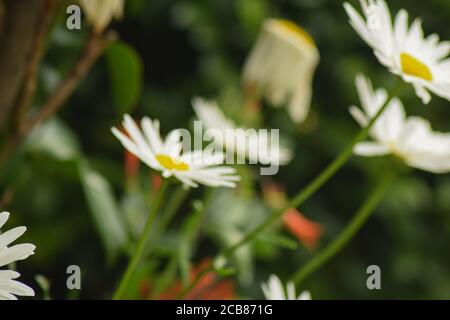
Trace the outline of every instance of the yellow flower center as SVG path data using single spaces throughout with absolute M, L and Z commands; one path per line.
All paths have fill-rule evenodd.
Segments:
M 421 78 L 425 80 L 429 81 L 433 80 L 433 76 L 428 66 L 423 63 L 414 57 L 410 55 L 407 53 L 403 52 L 400 57 L 401 59 L 401 63 L 403 72 L 409 75 L 410 75 Z
M 181 171 L 185 171 L 189 170 L 189 165 L 179 160 L 175 160 L 169 156 L 163 154 L 159 154 L 155 156 L 155 157 L 160 164 L 166 169 L 171 170 Z
M 299 40 L 307 43 L 315 47 L 315 43 L 312 37 L 302 28 L 296 24 L 290 21 L 283 19 L 276 19 L 277 22 L 281 28 L 297 37 Z

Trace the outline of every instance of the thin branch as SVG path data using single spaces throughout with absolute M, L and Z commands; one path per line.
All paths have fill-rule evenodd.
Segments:
M 16 128 L 20 128 L 27 111 L 32 103 L 35 93 L 37 85 L 37 75 L 40 63 L 41 62 L 45 51 L 46 41 L 54 19 L 54 17 L 58 9 L 60 4 L 58 0 L 45 0 L 42 4 L 40 9 L 39 20 L 37 23 L 35 35 L 25 75 L 22 92 L 18 100 L 15 110 L 15 121 Z
M 3 0 L 0 0 L 0 34 L 2 33 L 3 29 L 4 20 L 5 14 L 5 8 Z
M 56 113 L 67 101 L 71 96 L 79 84 L 102 53 L 107 46 L 118 37 L 113 31 L 105 35 L 92 34 L 86 44 L 81 57 L 72 69 L 65 80 L 57 87 L 55 91 L 39 109 L 36 114 L 24 122 L 18 132 L 9 138 L 0 156 L 0 165 L 6 161 L 30 131 Z
M 20 130 L 20 135 L 23 136 L 30 132 L 35 127 L 53 115 L 63 106 L 73 93 L 81 81 L 86 75 L 92 66 L 102 53 L 107 46 L 109 44 L 116 39 L 116 34 L 112 32 L 104 36 L 95 34 L 91 35 L 86 45 L 82 56 L 69 74 L 65 81 L 60 84 L 53 95 L 49 98 L 34 116 L 24 123 Z
M 33 30 L 37 17 L 39 0 L 10 0 L 4 2 L 4 20 L 0 48 L 0 82 L 0 131 L 4 130 L 10 116 L 10 112 L 21 86 L 24 75 L 26 64 L 34 33 Z

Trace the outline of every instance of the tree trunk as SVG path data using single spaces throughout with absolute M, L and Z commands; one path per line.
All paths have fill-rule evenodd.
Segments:
M 3 0 L 0 0 L 0 35 L 2 34 L 4 18 L 4 4 Z
M 37 22 L 39 5 L 40 0 L 4 0 L 2 8 L 3 14 L 0 14 L 0 22 L 2 25 L 0 43 L 0 133 L 4 131 L 7 126 L 11 114 L 11 110 L 21 86 L 34 34 L 34 30 Z

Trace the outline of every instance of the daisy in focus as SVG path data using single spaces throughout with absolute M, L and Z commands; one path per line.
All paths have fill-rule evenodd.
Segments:
M 257 130 L 252 129 L 238 128 L 233 121 L 225 117 L 225 116 L 215 101 L 209 101 L 199 98 L 194 98 L 192 102 L 193 107 L 197 116 L 206 130 L 214 130 L 221 134 L 214 134 L 214 142 L 221 148 L 237 155 L 240 157 L 249 159 L 251 163 L 272 164 L 278 164 L 283 165 L 288 163 L 292 159 L 292 154 L 290 150 L 281 146 L 277 143 L 274 143 L 267 134 L 263 134 Z M 232 133 L 233 135 L 227 133 Z
M 110 23 L 114 18 L 119 19 L 121 18 L 123 14 L 124 4 L 125 0 L 80 0 L 80 3 L 86 15 L 89 22 L 93 27 L 96 33 L 101 33 Z
M 379 118 L 370 132 L 371 137 L 376 141 L 370 142 L 368 141 L 357 144 L 354 149 L 354 153 L 361 156 L 379 156 L 391 154 L 395 155 L 404 161 L 409 166 L 434 173 L 445 173 L 450 171 L 450 134 L 437 132 L 433 131 L 429 122 L 422 118 L 413 116 L 407 117 L 402 102 L 397 98 L 392 98 L 388 104 L 385 111 Z M 371 119 L 385 102 L 388 97 L 386 90 L 382 89 L 373 90 L 370 80 L 359 74 L 356 79 L 356 85 L 362 106 L 362 110 L 354 106 L 350 107 L 350 113 L 361 126 L 365 127 Z
M 417 96 L 421 98 L 423 103 L 428 104 L 431 99 L 431 92 L 450 101 L 450 42 L 446 41 L 440 43 L 438 34 L 432 34 L 425 38 L 420 18 L 416 18 L 409 27 L 408 12 L 403 9 L 399 11 L 393 25 L 389 8 L 384 0 L 361 0 L 361 6 L 364 14 L 364 18 L 349 4 L 345 2 L 344 7 L 350 19 L 350 23 L 355 30 L 373 50 L 380 63 L 385 66 L 393 73 L 401 77 L 406 82 L 411 84 L 414 88 Z
M 293 121 L 300 123 L 306 119 L 310 107 L 312 95 L 312 84 L 314 73 L 320 58 L 318 50 L 313 39 L 304 29 L 292 22 L 282 19 L 267 19 L 263 24 L 259 37 L 244 65 L 243 76 L 244 87 L 252 94 L 265 97 L 275 106 L 288 105 L 288 112 Z
M 288 282 L 286 289 L 283 285 L 280 279 L 276 275 L 272 274 L 266 283 L 262 283 L 261 286 L 263 292 L 266 300 L 311 300 L 310 292 L 304 291 L 297 297 L 295 290 L 295 286 L 293 282 Z
M 31 244 L 18 244 L 10 246 L 10 244 L 16 240 L 25 233 L 26 227 L 17 227 L 0 234 L 0 268 L 4 267 L 16 261 L 23 260 L 34 254 L 35 246 Z M 16 280 L 20 275 L 18 272 L 10 270 L 0 270 L 0 300 L 17 300 L 16 295 L 21 296 L 34 296 L 34 292 L 33 289 L 22 283 Z M 2 212 L 0 215 L 0 228 L 2 228 L 9 218 L 9 212 Z
M 182 153 L 183 146 L 180 141 L 182 136 L 181 130 L 172 130 L 163 141 L 161 137 L 159 127 L 159 121 L 144 117 L 141 122 L 141 129 L 130 116 L 126 114 L 123 121 L 123 126 L 126 132 L 126 135 L 116 128 L 112 128 L 113 133 L 127 150 L 133 154 L 152 169 L 162 172 L 163 177 L 168 178 L 172 176 L 182 182 L 185 186 L 196 187 L 200 184 L 213 187 L 229 187 L 234 188 L 240 179 L 235 173 L 235 169 L 228 166 L 221 166 L 225 158 L 223 154 L 217 152 L 213 154 L 200 150 L 196 150 Z

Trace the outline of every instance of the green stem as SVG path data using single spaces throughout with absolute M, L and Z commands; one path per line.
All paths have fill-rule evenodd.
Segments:
M 166 286 L 169 283 L 170 275 L 174 275 L 176 270 L 168 270 L 174 262 L 178 264 L 182 278 L 183 284 L 188 284 L 189 281 L 191 252 L 197 238 L 198 237 L 205 212 L 212 194 L 211 189 L 209 189 L 204 201 L 201 205 L 194 205 L 194 211 L 188 215 L 183 225 L 181 233 L 182 233 L 179 246 L 179 250 L 172 257 L 169 263 L 169 267 L 165 269 L 163 276 L 158 278 L 155 284 L 155 288 L 152 294 L 152 298 L 156 298 Z
M 374 211 L 382 199 L 384 194 L 392 179 L 392 174 L 388 173 L 366 201 L 365 202 L 356 213 L 348 224 L 335 239 L 331 243 L 318 253 L 292 276 L 291 280 L 298 285 L 304 281 L 304 279 L 317 270 L 333 257 L 351 240 L 364 224 Z
M 202 270 L 191 283 L 187 286 L 178 294 L 177 294 L 175 298 L 177 299 L 181 299 L 184 297 L 194 289 L 202 278 L 208 273 L 214 270 L 214 268 L 212 262 Z
M 184 223 L 182 229 L 182 234 L 181 241 L 179 247 L 178 256 L 180 264 L 180 271 L 182 276 L 183 284 L 188 284 L 190 276 L 190 263 L 196 242 L 197 241 L 204 221 L 205 213 L 207 212 L 209 204 L 212 198 L 213 192 L 210 188 L 206 193 L 203 202 L 194 203 L 194 212 L 190 214 Z
M 166 228 L 182 204 L 189 194 L 192 188 L 186 188 L 182 185 L 180 185 L 171 198 L 165 209 L 161 217 L 160 221 L 158 225 L 158 235 L 160 235 Z
M 304 203 L 307 200 L 335 174 L 338 170 L 344 166 L 348 159 L 352 156 L 354 147 L 368 136 L 371 129 L 377 120 L 385 110 L 391 100 L 401 88 L 403 83 L 401 80 L 396 80 L 398 81 L 393 90 L 389 92 L 388 97 L 377 113 L 373 117 L 365 128 L 361 129 L 360 131 L 346 148 L 310 183 L 303 189 L 299 191 L 295 197 L 288 203 L 288 205 L 280 210 L 275 211 L 273 215 L 263 222 L 252 231 L 245 236 L 237 243 L 222 251 L 218 256 L 228 257 L 231 255 L 241 247 L 254 239 L 263 231 L 283 216 L 286 210 L 293 207 L 297 207 Z M 201 278 L 202 274 L 199 274 L 193 282 L 192 282 L 190 287 L 194 287 Z M 190 291 L 188 290 L 184 290 L 182 297 Z M 213 269 L 213 265 L 209 265 L 209 270 Z
M 185 236 L 184 240 L 190 244 L 193 244 L 194 240 L 198 235 L 201 223 L 213 197 L 213 191 L 209 189 L 200 208 L 196 209 L 191 220 L 191 225 L 186 229 Z M 198 283 L 201 278 L 207 273 L 213 270 L 212 264 L 205 266 L 205 269 L 200 272 L 193 281 L 192 281 L 186 286 L 177 294 L 175 298 L 179 299 L 183 297 L 191 291 Z M 183 245 L 179 248 L 181 253 L 183 249 L 185 250 L 190 248 L 190 245 Z M 185 258 L 190 260 L 190 253 Z M 182 259 L 181 255 L 179 258 Z
M 183 186 L 181 184 L 170 198 L 166 207 L 161 213 L 161 217 L 158 223 L 156 224 L 157 228 L 150 242 L 147 250 L 147 254 L 150 260 L 155 252 L 153 251 L 157 243 L 161 236 L 165 231 L 180 207 L 189 194 L 192 188 L 186 188 Z M 147 276 L 150 278 L 153 276 L 153 272 L 149 272 Z M 157 286 L 155 283 L 155 289 Z M 160 280 L 163 281 L 163 279 Z
M 367 126 L 362 129 L 355 137 L 352 141 L 327 167 L 310 183 L 303 189 L 289 202 L 287 206 L 277 211 L 270 217 L 249 233 L 234 245 L 223 251 L 222 255 L 226 257 L 229 256 L 242 246 L 251 241 L 255 238 L 268 227 L 281 218 L 287 209 L 300 206 L 302 204 L 307 200 L 321 187 L 342 168 L 351 156 L 352 156 L 354 147 L 368 136 L 371 129 L 377 120 L 389 105 L 390 99 L 388 98 L 375 115 L 370 121 Z M 389 94 L 387 97 L 393 97 L 400 88 L 401 82 L 399 82 Z
M 159 210 L 162 200 L 165 194 L 166 190 L 168 186 L 168 183 L 165 179 L 156 196 L 150 213 L 148 217 L 143 231 L 139 241 L 135 252 L 132 258 L 129 263 L 124 275 L 122 278 L 118 288 L 115 293 L 113 299 L 116 300 L 122 299 L 125 291 L 134 273 L 143 254 L 145 247 L 153 226 L 153 223 Z
M 149 300 L 158 300 L 158 298 L 164 290 L 168 288 L 172 284 L 174 283 L 174 278 L 175 278 L 178 265 L 178 257 L 174 253 L 169 261 L 165 266 L 163 272 L 154 277 L 155 281 L 152 285 L 152 291 L 149 296 Z
M 190 192 L 191 188 L 185 188 L 184 186 L 180 185 L 170 198 L 166 207 L 161 213 L 161 217 L 157 223 L 157 229 L 152 237 L 151 242 L 148 249 L 148 255 L 150 255 L 160 237 L 164 232 L 174 216 Z

